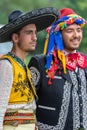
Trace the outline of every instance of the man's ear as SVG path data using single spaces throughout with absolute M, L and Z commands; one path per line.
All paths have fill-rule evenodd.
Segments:
M 18 42 L 18 34 L 17 33 L 13 33 L 12 35 L 12 39 L 15 43 Z

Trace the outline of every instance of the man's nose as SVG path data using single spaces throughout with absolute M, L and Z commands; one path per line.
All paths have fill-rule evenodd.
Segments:
M 36 42 L 37 40 L 37 35 L 35 34 L 34 33 L 33 38 Z
M 74 36 L 78 36 L 79 33 L 75 30 L 74 32 Z

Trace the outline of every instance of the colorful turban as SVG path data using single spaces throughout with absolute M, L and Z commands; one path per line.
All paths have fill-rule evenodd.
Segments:
M 57 54 L 58 57 L 62 63 L 63 69 L 65 74 L 66 72 L 66 61 L 64 53 L 64 45 L 63 43 L 61 31 L 68 26 L 74 23 L 75 23 L 81 26 L 81 28 L 84 27 L 84 26 L 86 23 L 85 19 L 75 13 L 72 9 L 68 8 L 64 8 L 60 10 L 60 17 L 51 27 L 47 28 L 48 36 L 45 43 L 44 50 L 44 54 L 46 54 L 46 69 L 50 78 L 54 78 L 54 74 L 56 69 L 58 68 L 53 66 L 55 66 L 55 60 L 53 60 L 53 56 L 56 50 Z

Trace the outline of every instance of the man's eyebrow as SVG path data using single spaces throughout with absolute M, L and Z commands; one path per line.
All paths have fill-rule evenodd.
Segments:
M 24 30 L 25 33 L 32 33 L 34 31 L 31 29 L 29 30 Z
M 33 31 L 37 32 L 37 30 L 27 29 L 29 30 L 23 30 L 26 32 L 33 32 Z

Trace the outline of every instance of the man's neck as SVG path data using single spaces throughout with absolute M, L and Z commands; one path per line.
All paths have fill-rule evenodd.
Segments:
M 76 50 L 72 51 L 73 52 L 69 52 L 65 50 L 64 49 L 64 54 L 67 55 L 70 53 L 76 53 Z

